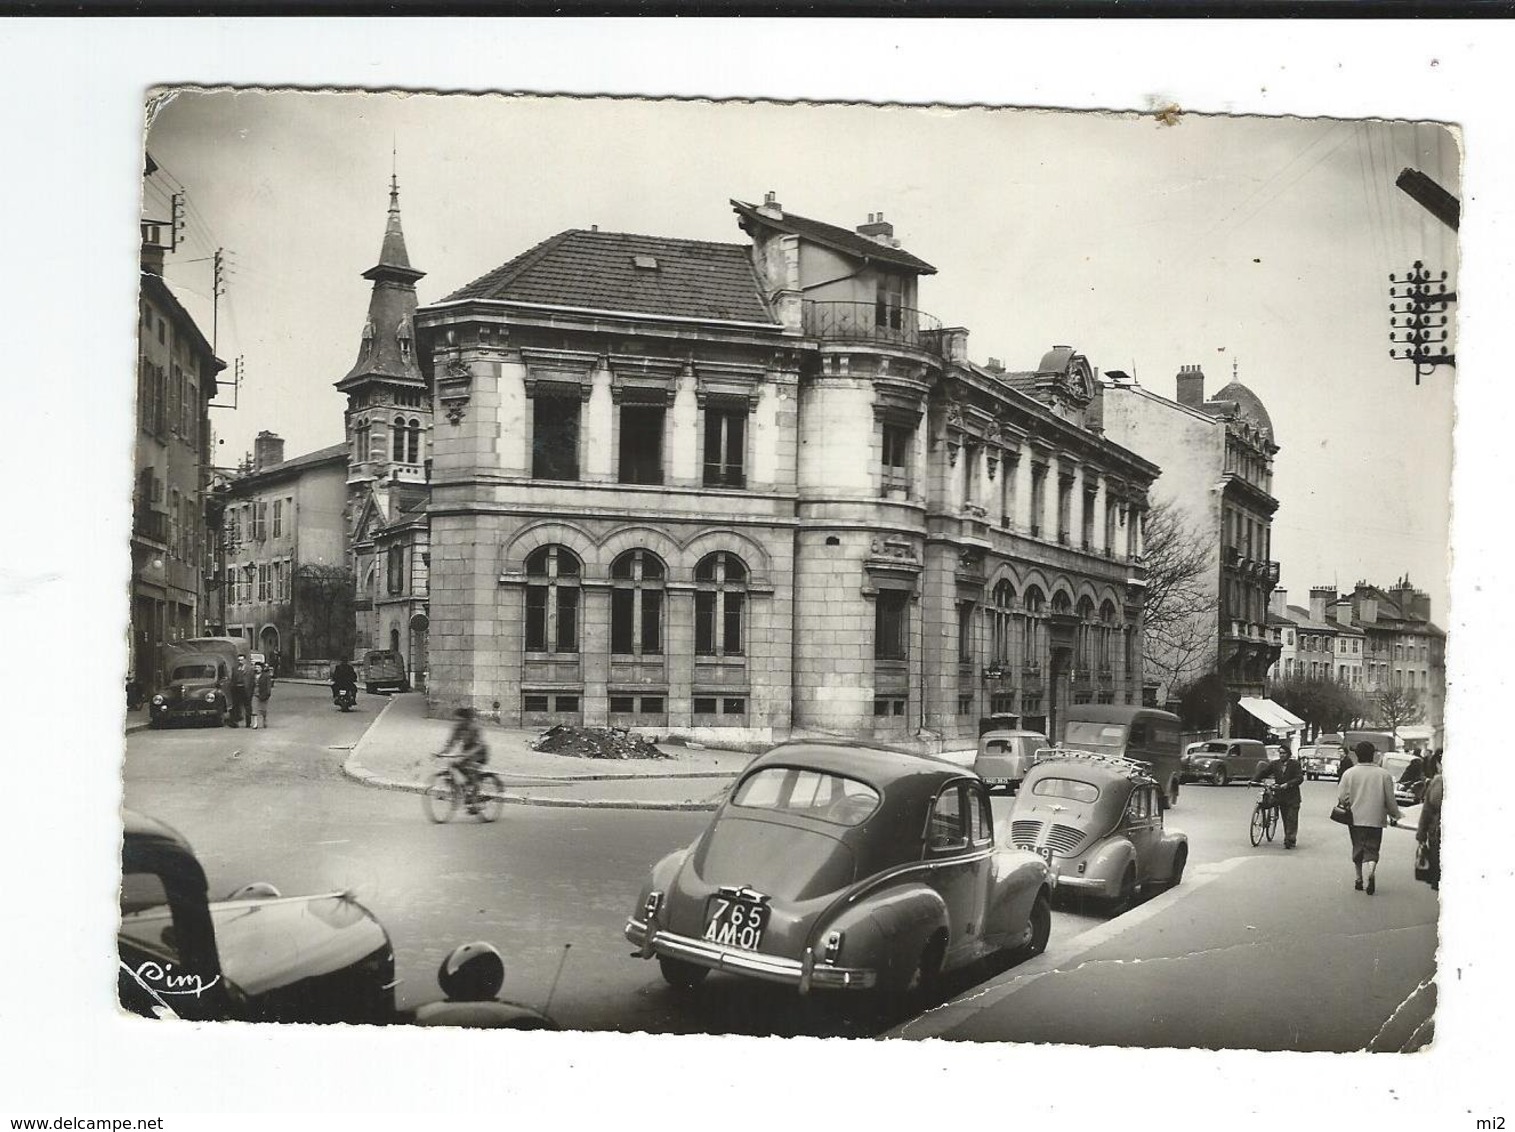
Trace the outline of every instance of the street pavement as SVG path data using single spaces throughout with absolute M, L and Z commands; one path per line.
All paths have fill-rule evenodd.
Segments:
M 1355 891 L 1346 830 L 1327 819 L 1337 784 L 1327 781 L 1304 784 L 1299 849 L 1285 852 L 1281 839 L 1252 850 L 1244 832 L 1255 792 L 1246 788 L 1187 787 L 1169 823 L 1182 828 L 1196 809 L 1225 814 L 1219 829 L 1234 836 L 1199 845 L 1183 884 L 1108 922 L 1066 939 L 1055 938 L 1046 953 L 889 1032 L 890 1038 L 1317 1051 L 1417 1050 L 1432 1039 L 1438 894 L 1413 878 L 1413 808 L 1400 827 L 1385 829 L 1376 895 Z
M 491 768 L 505 777 L 514 806 L 496 823 L 427 823 L 415 794 L 450 724 L 425 718 L 422 696 L 360 696 L 356 712 L 337 713 L 323 689 L 283 681 L 268 731 L 177 729 L 129 736 L 124 779 L 127 804 L 181 829 L 206 865 L 214 894 L 253 880 L 271 880 L 287 893 L 350 890 L 378 916 L 394 940 L 402 1003 L 432 996 L 437 965 L 450 947 L 470 939 L 491 939 L 507 956 L 506 996 L 550 1011 L 565 1028 L 630 1032 L 835 1035 L 1263 1049 L 1410 1049 L 1430 1039 L 1436 895 L 1410 878 L 1413 836 L 1408 829 L 1386 831 L 1382 890 L 1372 898 L 1352 891 L 1345 832 L 1326 820 L 1334 783 L 1306 783 L 1300 850 L 1286 854 L 1279 841 L 1253 850 L 1245 834 L 1253 790 L 1188 786 L 1168 821 L 1191 837 L 1190 867 L 1183 885 L 1107 922 L 1098 911 L 1059 906 L 1047 954 L 1004 972 L 974 971 L 950 982 L 951 1001 L 913 1021 L 871 1018 L 837 997 L 806 999 L 717 974 L 692 996 L 666 987 L 653 964 L 633 959 L 619 929 L 649 866 L 700 833 L 720 792 L 749 757 L 740 753 L 669 748 L 676 758 L 652 763 L 576 759 L 529 750 L 530 732 L 490 728 Z

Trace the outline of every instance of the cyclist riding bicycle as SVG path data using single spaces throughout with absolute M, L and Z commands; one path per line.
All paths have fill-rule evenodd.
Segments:
M 437 757 L 447 757 L 455 747 L 461 752 L 451 763 L 453 769 L 462 775 L 467 789 L 468 807 L 470 814 L 477 811 L 477 793 L 480 771 L 488 761 L 488 751 L 472 708 L 462 707 L 455 712 L 457 721 L 445 746 L 437 753 Z

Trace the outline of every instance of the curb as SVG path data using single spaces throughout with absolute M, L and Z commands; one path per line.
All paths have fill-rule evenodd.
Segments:
M 668 811 L 714 811 L 720 803 L 706 802 L 669 802 L 609 799 L 583 799 L 543 798 L 507 792 L 500 796 L 506 804 L 581 809 L 622 809 Z M 372 721 L 341 766 L 342 773 L 357 783 L 375 788 L 420 794 L 424 792 L 424 785 L 416 782 L 385 778 L 367 769 L 360 761 L 360 756 L 369 736 L 395 701 L 391 699 Z M 565 782 L 633 778 L 685 778 L 732 777 L 720 773 L 696 772 L 679 775 L 610 775 L 543 777 L 517 775 L 512 777 L 531 777 L 533 781 L 550 782 Z

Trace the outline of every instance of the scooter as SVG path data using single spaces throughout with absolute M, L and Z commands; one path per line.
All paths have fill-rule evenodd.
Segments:
M 356 697 L 355 689 L 345 686 L 336 690 L 334 697 L 334 701 L 341 711 L 346 712 L 354 708 Z

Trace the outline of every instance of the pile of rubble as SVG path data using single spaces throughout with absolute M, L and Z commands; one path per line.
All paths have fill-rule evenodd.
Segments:
M 573 757 L 599 759 L 668 759 L 674 756 L 662 751 L 645 738 L 622 728 L 567 725 L 556 725 L 545 731 L 529 745 L 533 750 Z

